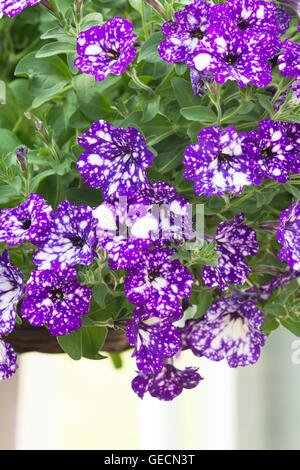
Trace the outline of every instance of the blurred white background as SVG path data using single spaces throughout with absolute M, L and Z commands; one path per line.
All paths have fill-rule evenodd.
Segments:
M 204 379 L 194 390 L 186 390 L 171 403 L 160 402 L 148 396 L 141 400 L 131 391 L 131 381 L 135 374 L 135 360 L 130 358 L 131 352 L 123 353 L 123 368 L 118 370 L 114 368 L 110 359 L 99 361 L 81 360 L 76 362 L 65 356 L 30 353 L 19 356 L 19 370 L 14 378 L 0 383 L 0 449 L 129 449 L 300 449 L 300 364 L 292 363 L 292 344 L 298 339 L 282 327 L 271 335 L 258 363 L 246 368 L 230 369 L 224 361 L 217 363 L 195 357 L 189 352 L 183 354 L 175 363 L 179 367 L 197 365 Z

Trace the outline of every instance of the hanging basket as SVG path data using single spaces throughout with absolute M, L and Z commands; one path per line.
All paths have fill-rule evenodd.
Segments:
M 64 353 L 57 341 L 55 336 L 52 336 L 45 327 L 33 327 L 27 322 L 23 321 L 21 325 L 16 325 L 15 330 L 4 338 L 13 346 L 14 350 L 18 353 L 31 352 L 35 351 L 45 353 Z M 118 353 L 126 350 L 130 348 L 126 335 L 123 331 L 119 330 L 108 329 L 108 332 L 106 340 L 101 351 Z

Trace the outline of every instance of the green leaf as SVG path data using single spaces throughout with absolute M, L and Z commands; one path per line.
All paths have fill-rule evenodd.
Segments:
M 261 327 L 261 329 L 264 333 L 268 335 L 273 331 L 279 327 L 280 325 L 279 321 L 272 315 L 269 314 L 265 315 L 264 321 Z
M 181 107 L 191 107 L 195 105 L 198 105 L 199 101 L 199 97 L 198 99 L 193 93 L 191 83 L 186 80 L 182 78 L 176 77 L 171 80 L 171 85 L 173 89 L 175 95 L 178 102 Z
M 268 113 L 270 116 L 271 117 L 273 116 L 274 112 L 273 106 L 268 96 L 258 93 L 256 95 L 259 103 Z
M 160 99 L 159 95 L 151 97 L 148 95 L 142 93 L 138 95 L 137 99 L 142 108 L 143 112 L 143 122 L 147 122 L 152 120 L 157 114 L 159 110 Z
M 79 360 L 82 356 L 82 339 L 81 330 L 78 330 L 74 332 L 64 336 L 59 336 L 58 335 L 57 340 L 62 349 L 74 360 Z
M 203 290 L 198 296 L 198 301 L 196 315 L 195 313 L 194 318 L 198 318 L 204 315 L 210 307 L 212 304 L 213 299 L 212 298 L 211 292 L 208 290 L 203 289 Z
M 186 107 L 181 109 L 180 112 L 182 116 L 189 120 L 203 122 L 215 122 L 217 118 L 215 113 L 211 110 L 204 106 L 198 105 L 199 106 L 194 106 Z
M 192 259 L 193 264 L 201 264 L 211 266 L 215 266 L 217 265 L 220 254 L 219 252 L 215 251 L 216 243 L 216 242 L 207 243 L 205 240 L 203 246 L 200 250 L 196 250 L 193 252 Z
M 0 129 L 0 155 L 4 155 L 8 153 L 9 152 L 15 151 L 18 147 L 22 146 L 22 142 L 19 139 L 11 130 L 7 129 Z
M 291 179 L 291 183 L 286 183 L 283 185 L 288 192 L 292 194 L 295 198 L 296 200 L 300 200 L 300 190 L 297 186 L 292 184 L 292 180 Z
M 85 16 L 82 20 L 80 24 L 80 31 L 84 31 L 91 28 L 91 27 L 99 25 L 100 27 L 103 23 L 103 17 L 101 13 L 95 12 L 96 13 L 91 13 Z
M 147 62 L 152 63 L 160 62 L 161 60 L 157 50 L 159 44 L 164 38 L 163 34 L 161 32 L 157 32 L 151 35 L 151 36 L 143 45 L 138 56 L 137 62 L 139 63 L 143 60 Z
M 285 317 L 287 313 L 286 312 L 285 308 L 281 305 L 279 304 L 273 303 L 269 305 L 266 305 L 265 307 L 265 311 L 268 313 L 278 317 Z
M 107 335 L 107 328 L 103 327 L 84 327 L 80 330 L 82 333 L 82 342 L 81 340 L 82 348 L 82 356 L 89 359 L 99 360 L 105 358 L 99 352 L 103 346 Z
M 281 324 L 295 335 L 298 337 L 300 337 L 300 320 L 299 322 L 295 322 L 290 319 L 286 319 L 281 321 Z
M 76 43 L 75 40 L 73 44 L 68 42 L 55 42 L 49 43 L 45 45 L 36 53 L 35 57 L 38 58 L 49 57 L 57 54 L 66 53 L 71 53 L 75 51 L 76 49 Z
M 94 299 L 99 306 L 103 308 L 105 308 L 105 300 L 107 293 L 107 288 L 105 284 L 103 283 L 102 283 L 93 288 L 93 293 Z
M 122 362 L 122 358 L 120 354 L 118 353 L 109 353 L 109 355 L 112 361 L 115 368 L 118 369 L 122 368 L 123 363 Z
M 39 185 L 44 179 L 53 174 L 55 174 L 55 170 L 53 169 L 50 169 L 40 172 L 30 180 L 30 192 L 34 193 L 38 188 Z

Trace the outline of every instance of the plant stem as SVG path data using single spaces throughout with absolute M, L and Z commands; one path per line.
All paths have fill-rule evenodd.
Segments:
M 143 26 L 144 33 L 145 39 L 146 41 L 149 37 L 148 27 L 147 24 L 145 14 L 145 6 L 143 0 L 141 3 L 141 14 Z
M 127 69 L 126 72 L 130 79 L 140 88 L 152 94 L 154 94 L 153 90 L 148 86 L 141 82 L 137 76 L 136 71 L 133 67 L 132 69 Z

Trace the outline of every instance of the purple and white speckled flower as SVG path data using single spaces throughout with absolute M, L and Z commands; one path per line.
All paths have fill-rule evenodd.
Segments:
M 183 390 L 183 388 L 190 389 L 195 388 L 203 378 L 197 372 L 198 369 L 194 367 L 188 367 L 183 370 L 179 370 L 174 366 L 170 364 L 165 364 L 162 370 L 156 374 L 145 374 L 141 373 L 132 380 L 132 390 L 142 399 L 147 391 L 150 395 L 164 401 L 170 401 L 177 397 Z
M 151 236 L 151 232 L 158 229 L 158 223 L 156 217 L 151 214 L 149 201 L 138 192 L 128 200 L 124 197 L 114 201 L 106 201 L 93 210 L 93 215 L 97 220 L 96 233 L 98 241 L 109 254 L 109 264 L 112 269 L 120 269 L 133 267 L 139 260 L 144 250 L 150 247 L 153 243 Z M 126 233 L 128 228 L 129 234 Z
M 295 157 L 291 164 L 290 168 L 293 172 L 298 173 L 300 173 L 300 156 L 299 158 L 300 152 L 300 123 L 286 122 L 279 122 L 280 126 L 283 130 L 286 137 L 291 140 L 292 144 L 295 149 Z M 299 84 L 300 82 L 300 75 L 299 77 Z
M 213 81 L 213 76 L 211 72 L 201 72 L 194 68 L 195 67 L 190 67 L 190 79 L 193 91 L 195 95 L 196 96 L 200 97 L 204 96 L 205 92 L 207 88 L 205 84 L 210 83 Z
M 13 17 L 20 13 L 21 12 L 28 6 L 33 6 L 39 3 L 41 1 L 39 0 L 1 0 L 0 7 L 0 19 L 3 15 L 4 14 L 10 16 L 8 17 Z
M 127 337 L 130 344 L 136 346 L 132 356 L 136 358 L 137 366 L 139 370 L 145 373 L 157 373 L 163 368 L 163 358 L 168 358 L 172 357 L 177 353 L 181 346 L 181 337 L 177 328 L 171 323 L 169 318 L 156 317 L 156 312 L 151 311 L 146 307 L 137 307 L 133 312 L 133 320 L 127 325 Z
M 93 217 L 91 208 L 87 206 L 75 206 L 75 204 L 67 201 L 62 201 L 57 208 L 57 213 L 53 215 L 53 222 L 50 228 L 47 240 L 41 249 L 36 252 L 34 256 L 34 261 L 39 269 L 50 269 L 53 264 L 58 262 L 71 265 L 80 264 L 89 265 L 93 260 L 97 243 L 95 229 L 96 221 Z
M 158 48 L 158 52 L 161 58 L 167 62 L 185 62 L 192 56 L 195 49 L 205 36 L 206 31 L 210 24 L 210 17 L 211 5 L 202 1 L 195 1 L 191 4 L 186 6 L 183 11 L 176 12 L 174 15 L 175 21 L 169 21 L 163 24 L 162 31 L 166 39 L 159 44 Z
M 0 381 L 3 380 L 10 378 L 16 371 L 18 369 L 18 365 L 16 363 L 17 357 L 15 352 L 14 351 L 12 346 L 8 343 L 4 341 L 0 338 Z
M 212 24 L 207 34 L 200 45 L 195 49 L 193 57 L 187 64 L 203 72 L 213 72 L 215 80 L 219 83 L 223 83 L 227 80 L 237 81 L 240 87 L 247 86 L 250 82 L 259 87 L 265 87 L 272 81 L 272 69 L 267 60 L 273 58 L 280 49 L 281 45 L 280 39 L 274 34 L 267 31 L 263 31 L 259 33 L 250 31 L 240 31 L 235 24 L 226 21 Z
M 23 203 L 13 208 L 9 209 L 3 208 L 0 217 L 0 243 L 5 242 L 9 245 L 16 245 L 21 244 L 25 239 L 38 246 L 42 246 L 47 236 L 52 219 L 53 212 L 51 206 L 45 203 L 44 199 L 38 194 L 30 194 L 27 200 Z
M 186 168 L 184 176 L 187 180 L 195 180 L 195 193 L 198 195 L 205 194 L 206 196 L 217 195 L 221 195 L 227 191 L 232 191 L 238 194 L 242 192 L 244 185 L 259 184 L 260 179 L 255 176 L 252 165 L 252 161 L 248 158 L 247 153 L 242 151 L 242 143 L 246 133 L 237 134 L 234 125 L 222 130 L 219 126 L 211 126 L 201 130 L 198 136 L 199 143 L 190 145 L 186 148 L 183 163 Z
M 84 135 L 78 138 L 78 143 L 87 150 L 78 158 L 77 167 L 87 185 L 93 188 L 102 188 L 103 198 L 107 199 L 115 197 L 129 196 L 138 191 L 144 190 L 149 183 L 145 171 L 145 169 L 151 166 L 154 155 L 147 149 L 146 142 L 142 135 L 135 129 L 130 127 L 126 130 L 121 128 L 116 128 L 111 124 L 105 121 L 98 121 L 92 124 L 91 129 L 85 132 Z
M 0 257 L 0 335 L 8 334 L 13 330 L 16 320 L 17 315 L 16 308 L 18 302 L 21 298 L 23 293 L 23 276 L 20 270 L 14 266 L 10 259 L 8 251 L 6 249 Z
M 300 270 L 300 202 L 297 203 L 293 202 L 290 207 L 281 212 L 279 222 L 280 222 L 280 226 L 277 232 L 277 238 L 279 242 L 283 245 L 282 249 L 278 252 L 278 258 L 282 261 L 286 260 L 288 264 L 292 269 L 296 271 Z
M 133 25 L 126 20 L 119 17 L 116 17 L 109 20 L 102 26 L 94 26 L 87 30 L 80 33 L 77 38 L 77 52 L 79 55 L 74 62 L 74 66 L 82 72 L 94 75 L 97 81 L 101 81 L 111 74 L 119 75 L 124 72 L 128 64 L 132 62 L 136 55 L 136 51 L 133 45 L 137 36 L 132 33 L 133 29 Z
M 300 44 L 291 41 L 286 39 L 282 46 L 284 50 L 279 56 L 277 61 L 280 73 L 286 77 L 292 77 L 294 76 L 299 78 L 300 74 Z
M 51 334 L 55 336 L 59 336 L 68 334 L 80 328 L 82 323 L 81 316 L 89 314 L 92 292 L 87 286 L 83 286 L 78 283 L 75 268 L 65 267 L 58 263 L 51 269 L 33 271 L 26 287 L 25 299 L 22 304 L 22 318 L 27 319 L 30 324 L 38 327 L 47 325 Z
M 211 12 L 211 21 L 223 22 L 224 18 L 229 19 L 242 31 L 249 31 L 259 33 L 266 31 L 276 32 L 278 28 L 278 22 L 275 15 L 276 5 L 275 3 L 258 0 L 227 0 L 226 4 L 222 3 L 218 5 L 213 5 Z
M 292 17 L 285 9 L 279 8 L 275 8 L 274 13 L 278 25 L 277 32 L 280 36 L 285 34 L 287 31 L 289 27 L 290 22 L 292 18 Z
M 253 160 L 258 175 L 265 179 L 272 178 L 281 183 L 285 183 L 290 178 L 290 170 L 292 162 L 296 159 L 297 155 L 296 149 L 291 140 L 286 137 L 279 122 L 275 122 L 269 119 L 259 122 L 259 130 L 253 130 L 246 136 L 242 144 L 243 151 L 249 155 Z
M 206 313 L 203 319 L 194 329 L 190 339 L 192 349 L 210 359 L 216 361 L 221 361 L 225 356 L 230 367 L 245 366 L 253 364 L 258 360 L 260 353 L 260 347 L 264 346 L 266 335 L 259 329 L 264 319 L 262 312 L 256 307 L 256 303 L 251 300 L 247 300 L 241 303 L 238 299 L 231 297 L 225 297 L 217 300 L 209 309 Z
M 218 259 L 218 264 L 215 266 L 203 266 L 202 278 L 205 285 L 212 287 L 217 286 L 220 290 L 224 290 L 228 287 L 226 283 L 239 284 L 243 284 L 246 280 L 251 271 L 249 266 L 243 257 L 246 256 L 251 256 L 257 253 L 259 249 L 255 231 L 246 225 L 242 223 L 244 219 L 244 215 L 239 213 L 230 221 L 220 223 L 214 236 L 213 241 L 217 242 L 215 251 L 221 253 Z
M 178 259 L 170 261 L 170 259 L 176 250 L 163 250 L 155 248 L 149 252 L 145 252 L 144 256 L 136 266 L 129 270 L 129 274 L 125 277 L 125 294 L 130 302 L 136 305 L 141 306 L 147 304 L 149 308 L 152 301 L 158 310 L 164 316 L 166 310 L 171 309 L 178 310 L 178 299 L 191 296 L 191 288 L 194 280 L 188 269 L 180 263 Z

